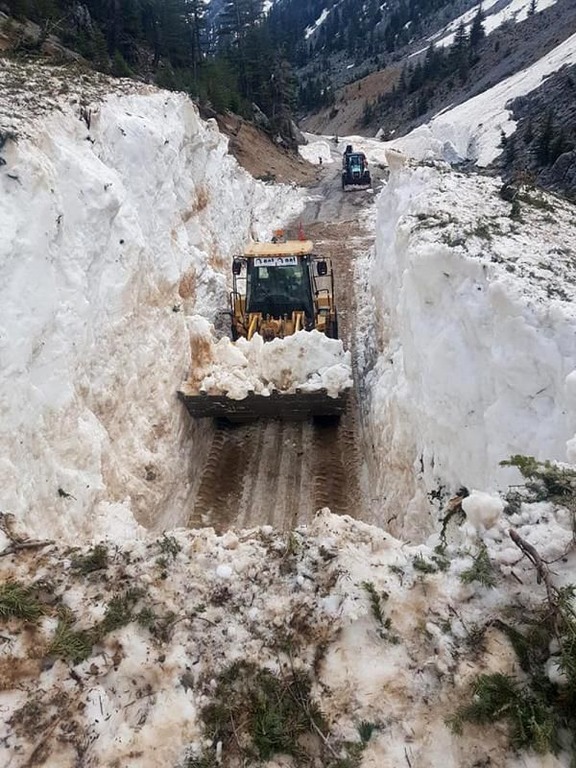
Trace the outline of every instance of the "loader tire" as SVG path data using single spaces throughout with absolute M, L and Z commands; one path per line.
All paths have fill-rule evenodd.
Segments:
M 338 319 L 336 314 L 333 321 L 330 324 L 326 332 L 326 336 L 333 339 L 339 339 L 338 323 Z
M 334 428 L 339 426 L 341 419 L 341 414 L 333 414 L 331 415 L 314 415 L 312 418 L 313 426 L 318 430 Z

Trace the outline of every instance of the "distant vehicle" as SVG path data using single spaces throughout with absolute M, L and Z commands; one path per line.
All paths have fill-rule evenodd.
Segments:
M 371 187 L 371 176 L 368 167 L 368 163 L 365 154 L 361 152 L 355 152 L 352 145 L 347 145 L 342 160 L 342 189 L 346 191 L 357 189 L 367 189 Z

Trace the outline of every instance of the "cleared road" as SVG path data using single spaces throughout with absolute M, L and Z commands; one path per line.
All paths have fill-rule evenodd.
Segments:
M 364 519 L 368 505 L 364 503 L 360 479 L 362 466 L 356 402 L 354 396 L 339 425 L 304 422 L 259 421 L 248 425 L 218 425 L 191 506 L 189 527 L 213 526 L 218 532 L 233 528 L 247 528 L 269 524 L 280 530 L 290 530 L 309 521 L 318 509 L 327 506 L 334 512 Z M 331 256 L 334 265 L 340 334 L 346 348 L 350 350 L 356 313 L 353 293 L 351 289 L 355 254 L 371 245 L 371 234 L 363 231 L 358 221 L 360 209 L 374 200 L 370 192 L 342 192 L 339 178 L 339 162 L 322 167 L 318 185 L 310 190 L 312 199 L 295 226 L 302 223 L 306 237 L 314 241 L 318 254 Z

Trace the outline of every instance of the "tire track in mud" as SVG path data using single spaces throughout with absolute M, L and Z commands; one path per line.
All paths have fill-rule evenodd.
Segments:
M 192 528 L 211 526 L 220 532 L 234 526 L 238 515 L 238 487 L 242 484 L 246 464 L 250 462 L 251 455 L 256 447 L 255 442 L 251 437 L 252 425 L 234 427 L 226 424 L 217 424 L 209 453 L 202 472 L 202 476 L 193 509 L 187 526 Z
M 245 490 L 241 495 L 241 503 L 239 509 L 239 520 L 241 527 L 252 527 L 253 525 L 274 524 L 274 511 L 277 503 L 283 440 L 284 424 L 280 422 L 264 421 L 253 426 L 254 431 L 259 433 L 258 438 L 258 450 L 253 453 L 252 460 L 246 467 L 246 473 L 244 481 Z
M 362 517 L 361 491 L 358 479 L 360 461 L 356 443 L 355 420 L 351 402 L 347 413 L 342 417 L 340 424 L 320 423 L 314 425 L 314 509 L 329 507 L 335 514 L 347 514 L 353 517 Z
M 358 458 L 351 414 L 346 414 L 339 425 L 333 422 L 318 423 L 308 422 L 290 423 L 270 421 L 244 426 L 219 426 L 216 430 L 189 522 L 190 527 L 210 526 L 221 532 L 230 528 L 248 528 L 268 524 L 277 529 L 288 531 L 300 525 L 309 523 L 318 509 L 328 506 L 335 513 L 361 517 L 360 489 L 356 479 Z

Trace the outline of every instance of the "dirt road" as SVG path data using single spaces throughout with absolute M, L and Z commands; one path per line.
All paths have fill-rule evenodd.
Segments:
M 278 421 L 262 421 L 247 425 L 218 425 L 192 506 L 189 527 L 212 526 L 219 532 L 232 527 L 248 528 L 268 523 L 281 530 L 290 530 L 309 521 L 318 509 L 326 506 L 336 513 L 365 519 L 366 504 L 360 478 L 362 465 L 356 401 L 353 397 L 339 425 L 308 422 L 290 423 Z M 310 189 L 311 201 L 295 225 L 302 224 L 306 236 L 314 242 L 318 253 L 331 256 L 334 263 L 340 334 L 346 349 L 351 349 L 356 309 L 352 287 L 354 260 L 357 253 L 371 246 L 372 234 L 364 230 L 359 220 L 360 209 L 372 203 L 373 195 L 365 192 L 342 192 L 339 178 L 339 161 L 321 168 L 317 185 Z

